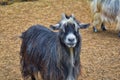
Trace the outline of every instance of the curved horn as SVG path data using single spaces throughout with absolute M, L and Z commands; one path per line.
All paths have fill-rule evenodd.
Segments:
M 71 17 L 74 18 L 75 18 L 74 14 L 72 14 Z
M 62 13 L 62 19 L 66 19 L 66 17 L 64 13 Z

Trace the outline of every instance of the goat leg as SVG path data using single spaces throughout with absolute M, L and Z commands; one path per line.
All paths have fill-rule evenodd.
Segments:
M 103 22 L 101 25 L 101 29 L 104 31 L 106 31 L 106 28 Z

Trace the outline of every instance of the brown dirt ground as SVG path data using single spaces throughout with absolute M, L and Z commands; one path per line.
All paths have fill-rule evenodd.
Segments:
M 13 4 L 5 6 L 0 6 L 0 80 L 22 80 L 22 79 L 20 71 L 19 54 L 21 41 L 18 36 L 20 36 L 21 32 L 25 31 L 27 29 L 32 25 L 37 24 L 41 24 L 47 26 L 51 24 L 55 24 L 56 22 L 60 20 L 61 16 L 60 16 L 62 12 L 69 14 L 74 13 L 77 19 L 82 22 L 91 22 L 91 14 L 90 10 L 89 5 L 86 1 L 87 0 L 39 0 L 41 1 L 29 2 L 25 2 L 17 3 L 17 2 Z M 103 32 L 99 29 L 99 33 L 93 33 L 91 26 L 89 29 L 83 30 L 79 30 L 81 31 L 82 39 L 82 47 L 81 56 L 82 71 L 79 80 L 120 80 L 120 39 L 117 35 L 117 31 L 115 31 L 115 27 L 107 24 L 108 31 L 104 32 Z

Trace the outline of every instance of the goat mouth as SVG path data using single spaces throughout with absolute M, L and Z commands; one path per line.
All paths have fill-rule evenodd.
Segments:
M 75 47 L 76 45 L 76 43 L 67 43 L 66 45 L 69 47 Z

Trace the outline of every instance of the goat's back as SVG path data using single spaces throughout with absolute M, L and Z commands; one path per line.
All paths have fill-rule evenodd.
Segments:
M 22 46 L 21 51 L 23 51 L 20 55 L 24 57 L 25 57 L 25 55 L 32 57 L 34 57 L 34 59 L 38 58 L 38 55 L 44 53 L 44 54 L 47 53 L 46 51 L 50 52 L 48 51 L 50 47 L 53 47 L 53 45 L 56 41 L 57 34 L 49 29 L 44 27 L 44 26 L 39 25 L 35 25 L 35 26 L 30 27 L 28 30 L 23 33 L 21 37 L 22 39 Z
M 102 19 L 103 21 L 107 21 L 112 22 L 117 20 L 118 22 L 117 18 L 118 20 L 118 17 L 120 17 L 119 13 L 120 15 L 120 0 L 93 0 L 91 3 L 91 8 L 93 13 L 100 13 L 102 15 Z

